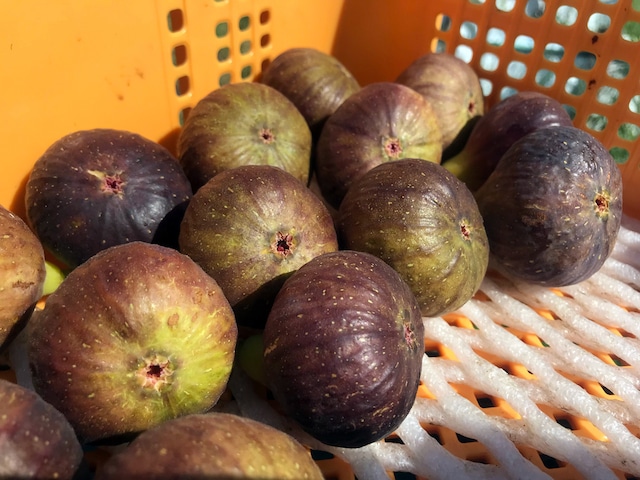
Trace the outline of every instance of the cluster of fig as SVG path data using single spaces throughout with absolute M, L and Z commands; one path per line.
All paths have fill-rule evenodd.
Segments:
M 107 128 L 77 131 L 56 140 L 35 163 L 25 188 L 26 220 L 0 209 L 0 349 L 8 349 L 19 333 L 26 338 L 30 385 L 0 385 L 0 397 L 25 398 L 15 417 L 44 413 L 48 450 L 34 447 L 33 439 L 15 435 L 15 419 L 0 425 L 0 450 L 9 453 L 0 473 L 35 477 L 54 470 L 59 478 L 69 478 L 81 468 L 83 447 L 126 443 L 99 471 L 100 478 L 181 475 L 186 476 L 241 475 L 245 478 L 322 478 L 307 449 L 288 434 L 225 410 L 229 378 L 238 367 L 268 388 L 283 412 L 303 431 L 326 445 L 356 449 L 392 434 L 410 412 L 423 374 L 424 319 L 456 310 L 473 297 L 490 267 L 512 279 L 553 286 L 581 281 L 598 270 L 611 251 L 621 221 L 621 175 L 607 151 L 592 136 L 574 127 L 562 106 L 545 95 L 522 91 L 486 111 L 478 77 L 468 64 L 449 54 L 425 54 L 392 81 L 361 85 L 337 58 L 310 48 L 294 48 L 276 56 L 258 81 L 217 87 L 195 105 L 181 129 L 175 153 L 139 134 Z M 50 463 L 55 448 L 68 463 Z M 61 279 L 54 289 L 45 283 L 58 273 Z

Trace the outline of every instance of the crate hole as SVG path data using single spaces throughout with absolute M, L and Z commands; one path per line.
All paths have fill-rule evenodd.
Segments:
M 525 77 L 527 72 L 527 67 L 523 62 L 517 61 L 511 61 L 507 67 L 507 74 L 511 77 L 515 79 L 521 79 Z
M 470 0 L 468 1 L 472 4 L 476 4 L 479 5 L 484 4 L 486 0 Z
M 264 34 L 266 35 L 262 35 L 260 39 L 260 46 L 264 48 L 265 47 L 266 47 L 271 43 L 271 39 L 269 34 Z
M 334 458 L 334 455 L 330 453 L 325 451 L 312 449 L 310 452 L 312 459 L 316 461 L 323 460 L 330 460 Z
M 632 42 L 636 42 L 640 41 L 640 22 L 632 21 L 627 21 L 624 25 L 621 31 L 621 35 L 624 40 Z
M 496 71 L 499 65 L 499 57 L 492 53 L 488 52 L 481 55 L 480 61 L 480 67 L 487 71 Z
M 556 80 L 556 74 L 552 71 L 545 69 L 541 69 L 536 73 L 535 80 L 537 84 L 543 87 L 550 87 L 554 85 Z
M 619 97 L 619 92 L 616 88 L 608 86 L 603 86 L 598 90 L 596 98 L 598 102 L 607 105 L 612 105 L 616 103 Z
M 217 53 L 217 57 L 218 61 L 222 62 L 227 61 L 230 57 L 230 50 L 228 47 L 224 47 L 220 49 L 219 49 Z
M 491 408 L 496 406 L 496 404 L 493 399 L 489 396 L 476 396 L 476 399 L 478 404 L 480 408 Z
M 479 453 L 481 454 L 477 454 L 469 456 L 466 459 L 471 462 L 488 465 L 492 464 L 492 463 L 489 457 L 486 453 Z
M 461 24 L 460 31 L 460 35 L 464 38 L 468 40 L 472 40 L 476 38 L 478 30 L 477 24 L 472 22 L 466 21 Z
M 629 110 L 634 113 L 640 113 L 640 95 L 636 95 L 631 98 L 631 99 L 629 103 Z
M 176 95 L 180 96 L 184 95 L 189 92 L 190 88 L 190 80 L 188 76 L 181 76 L 176 80 L 175 85 Z
M 172 62 L 174 66 L 180 66 L 185 64 L 187 60 L 187 50 L 185 45 L 178 45 L 172 49 Z
M 500 94 L 500 100 L 502 100 L 515 94 L 519 91 L 518 90 L 512 87 L 510 87 L 506 86 L 501 89 Z
M 595 65 L 596 61 L 596 57 L 593 53 L 582 51 L 577 54 L 575 59 L 574 64 L 577 68 L 584 70 L 591 70 Z
M 446 42 L 443 40 L 439 38 L 434 38 L 431 45 L 431 51 L 437 53 L 442 53 L 446 51 Z
M 606 70 L 608 75 L 612 78 L 617 79 L 622 79 L 626 78 L 629 72 L 629 63 L 622 60 L 615 59 L 610 61 L 608 65 Z
M 570 77 L 565 84 L 565 91 L 572 95 L 578 96 L 583 94 L 586 89 L 586 83 L 584 80 L 577 77 Z
M 614 354 L 610 354 L 610 356 L 613 362 L 616 366 L 625 367 L 630 366 L 628 363 L 616 355 Z
M 396 480 L 416 480 L 418 477 L 416 475 L 409 472 L 393 472 L 393 479 Z
M 535 43 L 533 38 L 529 36 L 525 35 L 518 35 L 514 42 L 514 48 L 516 52 L 524 54 L 528 54 L 532 52 Z
M 215 33 L 217 38 L 222 38 L 228 35 L 229 29 L 229 27 L 228 22 L 224 21 L 219 23 L 218 23 L 215 28 Z
M 592 32 L 600 34 L 605 33 L 609 28 L 611 24 L 611 18 L 607 15 L 599 13 L 593 13 L 589 18 L 587 24 L 587 28 Z
M 549 43 L 545 46 L 544 53 L 544 58 L 550 62 L 557 63 L 561 61 L 564 55 L 565 50 L 563 46 L 559 44 L 555 43 Z
M 567 464 L 551 456 L 545 454 L 539 451 L 540 458 L 545 468 L 550 469 L 555 469 L 563 467 Z
M 433 358 L 441 357 L 442 355 L 440 349 L 436 347 L 436 348 L 431 349 L 427 349 L 426 348 L 425 353 L 428 357 Z
M 231 81 L 232 77 L 230 73 L 225 73 L 221 75 L 220 76 L 218 80 L 219 86 L 223 86 L 228 84 L 232 82 Z
M 505 42 L 506 36 L 505 32 L 501 29 L 492 27 L 487 32 L 487 43 L 492 46 L 499 47 L 503 46 Z
M 456 57 L 460 58 L 462 60 L 467 63 L 468 63 L 472 60 L 473 56 L 473 50 L 469 47 L 465 45 L 460 45 L 458 46 L 457 46 L 454 53 Z
M 486 97 L 490 95 L 492 93 L 493 89 L 493 84 L 490 80 L 482 78 L 481 77 L 480 82 L 482 91 L 484 96 Z
M 513 10 L 514 6 L 515 6 L 516 0 L 496 0 L 496 8 L 501 11 L 505 12 L 509 12 Z
M 459 442 L 463 444 L 477 442 L 477 440 L 463 435 L 458 433 L 456 433 L 456 436 Z
M 388 443 L 392 443 L 404 445 L 404 441 L 399 437 L 396 435 L 392 435 L 387 437 L 384 439 L 384 442 Z
M 590 114 L 586 121 L 586 126 L 590 129 L 598 132 L 603 131 L 606 127 L 608 123 L 608 119 L 604 116 L 599 114 Z
M 247 79 L 251 76 L 252 72 L 252 68 L 249 64 L 241 69 L 241 78 L 243 79 Z
M 436 18 L 436 29 L 443 32 L 447 32 L 450 30 L 452 23 L 451 19 L 452 18 L 447 15 L 443 14 L 439 14 Z
M 179 126 L 183 126 L 188 117 L 190 112 L 191 112 L 191 107 L 186 107 L 179 112 Z
M 181 31 L 184 27 L 184 18 L 183 11 L 179 9 L 174 9 L 169 12 L 167 18 L 168 27 L 169 31 L 174 32 Z
M 636 11 L 640 11 L 640 3 L 639 3 L 636 1 L 631 1 L 632 9 Z M 604 0 L 600 0 L 603 1 L 604 3 Z
M 628 150 L 626 148 L 618 147 L 613 147 L 609 152 L 618 165 L 621 165 L 629 160 L 630 155 Z
M 240 18 L 238 23 L 238 27 L 240 31 L 247 31 L 250 26 L 250 17 L 245 15 Z
M 578 14 L 578 10 L 572 6 L 562 5 L 557 8 L 556 14 L 556 22 L 561 25 L 570 26 L 574 25 L 577 19 Z
M 546 7 L 544 0 L 540 0 L 536 2 L 530 2 L 532 1 L 527 2 L 525 9 L 525 14 L 532 18 L 541 18 L 544 14 Z
M 571 419 L 566 417 L 558 417 L 560 418 L 556 418 L 556 422 L 560 425 L 569 430 L 576 430 L 573 425 Z
M 618 129 L 618 135 L 621 139 L 629 141 L 633 141 L 637 140 L 640 135 L 640 127 L 634 124 L 630 123 L 622 123 Z
M 439 443 L 437 444 L 443 445 L 443 442 L 439 433 L 440 432 L 434 431 L 428 431 L 427 429 L 427 434 L 431 437 Z
M 576 109 L 572 106 L 568 105 L 564 105 L 564 107 L 570 117 L 572 121 L 575 119 L 576 115 Z
M 271 15 L 269 10 L 265 10 L 261 12 L 259 16 L 259 22 L 262 26 L 263 25 L 267 24 L 270 20 Z
M 244 55 L 249 53 L 251 50 L 251 42 L 248 40 L 244 40 L 246 41 L 241 42 L 240 47 L 240 53 Z

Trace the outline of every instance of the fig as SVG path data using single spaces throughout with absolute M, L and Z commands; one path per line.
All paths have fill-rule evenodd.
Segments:
M 323 476 L 318 466 L 312 459 L 307 449 L 290 435 L 258 421 L 230 413 L 214 412 L 206 414 L 194 414 L 168 421 L 141 434 L 129 445 L 109 458 L 97 472 L 96 480 L 119 480 L 123 478 L 147 479 L 240 479 L 273 480 L 296 479 L 322 480 Z
M 585 280 L 598 271 L 612 251 L 620 227 L 622 212 L 622 183 L 620 170 L 606 148 L 588 132 L 572 126 L 556 126 L 534 130 L 516 141 L 502 157 L 489 177 L 475 195 L 483 217 L 490 246 L 492 268 L 514 280 L 551 287 L 570 285 Z
M 424 353 L 424 329 L 418 303 L 410 289 L 397 272 L 379 258 L 364 252 L 343 250 L 317 256 L 291 275 L 278 293 L 263 332 L 264 352 L 264 370 L 268 386 L 282 410 L 312 436 L 325 444 L 347 448 L 357 448 L 382 439 L 394 431 L 410 411 L 420 382 L 421 366 Z
M 390 82 L 379 82 L 365 86 L 345 100 L 327 120 L 318 141 L 315 170 L 321 194 L 331 206 L 337 209 L 351 184 L 371 168 L 382 163 L 408 157 L 425 159 L 440 164 L 442 151 L 442 138 L 436 114 L 424 97 L 408 87 Z
M 417 58 L 403 70 L 396 79 L 397 83 L 408 86 L 423 95 L 433 107 L 442 133 L 443 150 L 456 143 L 458 137 L 465 134 L 465 126 L 476 117 L 484 114 L 484 98 L 479 78 L 474 69 L 464 61 L 452 54 L 430 52 Z
M 278 90 L 291 100 L 302 114 L 309 126 L 315 143 L 327 118 L 352 94 L 360 90 L 360 85 L 353 75 L 336 57 L 313 48 L 298 47 L 286 50 L 278 55 L 267 67 L 262 74 L 261 82 Z
M 443 160 L 442 165 L 463 181 L 472 191 L 476 191 L 488 177 L 502 156 L 513 143 L 527 133 L 540 128 L 564 125 L 569 127 L 573 124 L 571 118 L 560 102 L 540 92 L 528 91 L 522 91 L 503 99 L 481 116 L 475 124 L 462 150 L 450 158 Z
M 27 221 L 46 249 L 67 267 L 73 269 L 104 248 L 132 241 L 151 242 L 160 223 L 172 210 L 191 197 L 191 187 L 177 160 L 166 148 L 136 133 L 113 129 L 78 130 L 61 138 L 52 144 L 36 162 L 27 181 L 25 196 Z
M 410 287 L 417 299 L 423 315 L 433 317 L 455 310 L 468 301 L 479 288 L 487 269 L 489 260 L 489 244 L 478 207 L 472 194 L 463 182 L 458 179 L 441 165 L 419 159 L 405 159 L 378 166 L 368 172 L 353 185 L 340 206 L 337 222 L 339 241 L 342 248 L 368 252 L 381 258 L 396 270 Z
M 228 84 L 213 91 L 198 101 L 186 119 L 178 139 L 178 158 L 195 192 L 214 176 L 230 168 L 246 165 L 268 165 L 279 167 L 304 183 L 308 182 L 310 174 L 311 152 L 311 132 L 302 114 L 290 100 L 276 89 L 264 84 L 246 83 Z
M 4 207 L 0 205 L 0 351 L 4 349 L 22 329 L 43 293 L 46 272 L 43 246 L 24 220 Z
M 195 193 L 186 210 L 179 237 L 180 251 L 190 257 L 217 281 L 233 308 L 239 326 L 262 329 L 275 295 L 288 275 L 317 255 L 339 249 L 332 217 L 324 204 L 306 185 L 282 169 L 267 165 L 247 165 L 224 171 L 214 177 Z
M 39 315 L 32 317 L 28 325 L 27 354 L 35 391 L 66 416 L 83 444 L 97 444 L 124 440 L 167 420 L 188 414 L 205 412 L 215 404 L 226 387 L 232 366 L 237 335 L 237 328 L 231 307 L 216 282 L 188 257 L 171 248 L 144 242 L 131 242 L 103 250 L 72 271 L 49 297 Z
M 33 391 L 9 381 L 0 379 L 0 402 L 2 409 L 0 416 L 0 478 L 31 479 L 73 479 L 81 464 L 83 455 L 81 446 L 70 424 L 62 414 Z

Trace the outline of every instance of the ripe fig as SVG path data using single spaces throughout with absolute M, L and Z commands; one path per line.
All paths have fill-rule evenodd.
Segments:
M 194 414 L 171 420 L 144 432 L 129 445 L 109 458 L 97 473 L 96 480 L 119 480 L 123 478 L 143 479 L 236 479 L 274 480 L 295 479 L 322 480 L 323 476 L 318 466 L 312 459 L 307 449 L 288 434 L 255 420 L 229 413 L 214 412 L 206 414 Z
M 276 89 L 264 84 L 247 82 L 226 85 L 213 91 L 198 101 L 185 121 L 178 140 L 178 154 L 180 162 L 195 191 L 204 185 L 209 179 L 223 171 L 235 167 L 253 164 L 274 166 L 283 169 L 304 183 L 309 181 L 311 156 L 311 132 L 303 116 L 293 103 Z
M 484 114 L 484 98 L 478 75 L 470 65 L 452 54 L 430 52 L 416 59 L 397 77 L 396 82 L 414 89 L 426 98 L 431 104 L 435 111 L 442 134 L 443 148 L 445 149 L 454 143 L 459 135 L 464 134 L 466 125 L 476 117 Z
M 22 329 L 32 312 L 37 302 L 42 297 L 46 272 L 43 246 L 38 239 L 22 219 L 2 206 L 0 206 L 0 351 L 4 349 Z
M 425 159 L 440 164 L 442 151 L 442 139 L 437 117 L 430 104 L 420 94 L 405 86 L 389 82 L 380 82 L 367 85 L 349 97 L 327 120 L 318 141 L 316 161 L 316 174 L 321 193 L 330 205 L 337 209 L 351 184 L 371 168 L 382 163 L 408 157 Z
M 26 209 L 28 222 L 46 249 L 68 267 L 74 268 L 104 248 L 132 241 L 151 242 L 160 223 L 172 210 L 191 197 L 191 187 L 176 158 L 164 147 L 135 133 L 111 129 L 79 130 L 59 139 L 36 161 L 26 185 Z
M 3 409 L 0 418 L 0 477 L 20 479 L 73 479 L 81 464 L 83 455 L 81 446 L 70 424 L 62 414 L 33 391 L 9 381 L 0 379 L 0 403 Z
M 274 397 L 285 413 L 298 422 L 305 431 L 325 444 L 349 448 L 356 448 L 380 440 L 394 431 L 410 411 L 420 382 L 421 364 L 424 353 L 424 328 L 417 301 L 408 286 L 391 267 L 375 256 L 361 252 L 342 250 L 321 255 L 311 260 L 288 278 L 277 296 L 263 332 L 265 377 Z
M 27 353 L 35 391 L 65 415 L 83 443 L 100 443 L 127 438 L 164 421 L 187 414 L 204 412 L 214 405 L 226 387 L 234 357 L 237 329 L 232 310 L 218 285 L 188 257 L 170 248 L 143 242 L 132 242 L 105 249 L 72 271 L 49 297 L 42 311 L 29 322 Z
M 360 85 L 356 79 L 336 57 L 313 48 L 298 47 L 286 50 L 278 55 L 267 67 L 262 74 L 261 82 L 278 90 L 294 103 L 309 125 L 314 141 L 318 138 L 325 121 L 349 96 L 360 89 Z
M 395 269 L 411 288 L 417 299 L 423 316 L 437 316 L 458 308 L 471 298 L 480 286 L 488 267 L 489 249 L 487 237 L 476 201 L 466 185 L 440 165 L 419 159 L 404 159 L 378 166 L 368 172 L 352 186 L 339 209 L 337 227 L 341 247 L 371 253 L 381 258 Z
M 485 183 L 476 193 L 479 208 L 483 216 L 490 246 L 492 267 L 509 277 L 521 281 L 553 287 L 569 285 L 585 280 L 597 271 L 611 253 L 620 227 L 622 211 L 622 184 L 620 170 L 606 148 L 589 133 L 573 126 L 558 126 L 539 129 L 527 134 L 515 142 L 502 157 Z
M 186 210 L 179 237 L 180 251 L 188 255 L 217 281 L 234 309 L 238 325 L 262 329 L 274 297 L 287 276 L 317 255 L 339 249 L 333 219 L 322 201 L 304 184 L 282 169 L 267 165 L 248 165 L 224 171 L 214 177 L 195 194 Z
M 563 125 L 572 126 L 571 118 L 560 102 L 542 93 L 530 91 L 523 91 L 508 97 L 498 103 L 477 120 L 463 149 L 454 156 L 443 161 L 442 165 L 467 184 L 470 190 L 475 191 L 484 183 L 506 150 L 517 140 L 526 134 L 539 128 Z

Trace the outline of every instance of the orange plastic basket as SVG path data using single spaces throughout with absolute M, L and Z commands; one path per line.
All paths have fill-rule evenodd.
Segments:
M 577 125 L 601 140 L 617 159 L 624 178 L 626 215 L 640 219 L 640 150 L 640 0 L 326 0 L 322 2 L 287 0 L 118 0 L 92 2 L 21 0 L 3 8 L 0 24 L 2 33 L 0 106 L 3 116 L 0 143 L 3 149 L 0 203 L 21 215 L 24 211 L 24 185 L 33 163 L 53 141 L 75 130 L 99 127 L 126 128 L 158 141 L 173 151 L 180 126 L 198 99 L 225 83 L 255 80 L 271 59 L 289 47 L 311 46 L 337 56 L 363 84 L 392 80 L 413 60 L 428 51 L 451 52 L 470 63 L 480 75 L 488 108 L 515 90 L 539 90 L 565 104 Z M 399 433 L 383 442 L 390 457 L 405 458 L 407 477 L 380 461 L 390 478 L 508 478 L 517 472 L 520 459 L 505 467 L 501 451 L 513 449 L 540 473 L 559 479 L 588 477 L 590 465 L 581 465 L 568 453 L 553 457 L 557 442 L 581 440 L 594 459 L 593 476 L 606 463 L 610 478 L 640 478 L 640 448 L 632 442 L 640 434 L 639 407 L 622 407 L 640 386 L 635 359 L 638 337 L 630 323 L 640 312 L 637 277 L 640 240 L 629 224 L 610 264 L 587 285 L 555 291 L 526 291 L 488 279 L 474 300 L 457 313 L 427 322 L 426 365 L 438 372 L 431 384 L 422 386 L 416 403 L 422 412 Z M 361 456 L 334 450 L 318 461 L 328 478 L 351 480 L 376 453 L 370 449 Z M 600 409 L 626 429 L 633 447 L 623 447 L 626 432 L 597 424 L 599 409 L 590 417 L 552 389 L 565 385 L 573 396 L 585 391 Z M 499 369 L 528 394 L 507 399 L 473 378 L 481 371 L 497 376 Z M 602 375 L 592 375 L 571 363 L 571 344 L 602 364 Z M 550 418 L 557 427 L 527 436 L 524 411 Z M 522 359 L 491 343 L 501 341 L 504 331 L 526 347 Z M 478 421 L 486 426 L 484 439 L 463 434 L 466 415 L 482 415 Z M 443 397 L 462 408 L 458 419 L 450 410 Z M 585 325 L 596 334 L 579 335 Z M 531 328 L 521 321 L 524 315 L 533 323 Z M 11 371 L 1 374 L 13 379 Z

